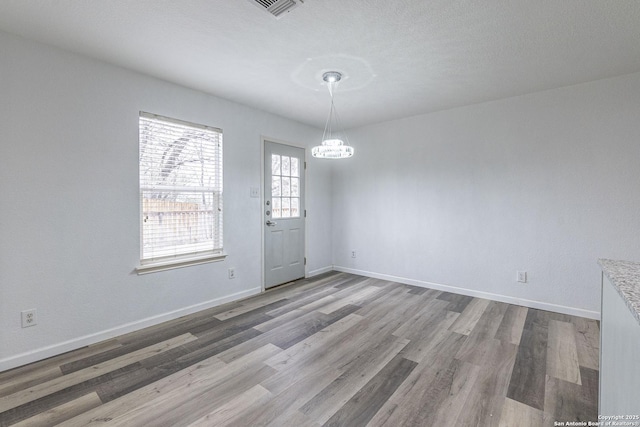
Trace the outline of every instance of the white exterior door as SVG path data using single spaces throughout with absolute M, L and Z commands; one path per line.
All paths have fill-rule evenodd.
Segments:
M 305 219 L 305 199 L 304 195 L 305 163 L 305 149 L 276 143 L 265 140 L 264 159 L 265 181 L 263 213 L 265 236 L 265 289 L 304 277 L 305 273 L 304 243 Z

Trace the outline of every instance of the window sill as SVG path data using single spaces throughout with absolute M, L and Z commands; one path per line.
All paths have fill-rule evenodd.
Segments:
M 208 263 L 223 261 L 227 255 L 226 253 L 222 253 L 218 254 L 214 254 L 193 258 L 175 259 L 143 264 L 135 268 L 138 275 L 153 273 L 167 270 L 180 268 Z

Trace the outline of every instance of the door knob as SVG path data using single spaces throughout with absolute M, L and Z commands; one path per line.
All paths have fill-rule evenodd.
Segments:
M 274 226 L 278 223 L 277 222 L 269 220 L 267 220 L 266 225 L 269 226 Z

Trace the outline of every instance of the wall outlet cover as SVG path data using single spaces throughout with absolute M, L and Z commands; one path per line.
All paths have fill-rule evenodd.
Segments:
M 527 272 L 525 271 L 518 271 L 517 274 L 517 281 L 521 283 L 526 283 L 527 281 Z
M 28 310 L 25 310 L 21 312 L 21 320 L 22 328 L 30 327 L 33 326 L 37 325 L 37 313 L 36 309 L 32 309 Z

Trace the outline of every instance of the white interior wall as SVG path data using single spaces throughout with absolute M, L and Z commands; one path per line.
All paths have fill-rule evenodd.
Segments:
M 640 259 L 640 73 L 378 124 L 350 131 L 349 138 L 356 151 L 355 157 L 334 164 L 333 189 L 333 264 L 339 269 L 443 289 L 458 287 L 455 291 L 593 317 L 598 317 L 600 294 L 600 270 L 596 262 L 598 258 Z M 527 284 L 516 283 L 516 270 L 528 271 Z M 354 260 L 351 250 L 358 251 Z
M 261 135 L 297 144 L 314 144 L 321 136 L 320 130 L 247 107 L 83 57 L 0 33 L 0 195 L 0 371 L 5 369 L 225 301 L 259 292 L 261 284 L 261 199 L 250 198 L 250 186 L 260 186 Z M 138 125 L 139 110 L 223 128 L 224 135 L 224 231 L 227 260 L 219 262 L 139 276 L 134 272 L 139 260 Z M 308 240 L 307 245 L 308 271 L 312 273 L 331 267 L 330 216 L 330 165 L 310 158 L 307 173 Z M 20 310 L 37 308 L 39 325 L 21 329 Z M 235 266 L 237 279 L 228 280 L 227 268 Z

